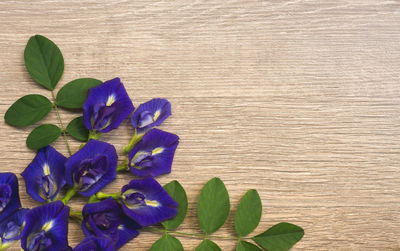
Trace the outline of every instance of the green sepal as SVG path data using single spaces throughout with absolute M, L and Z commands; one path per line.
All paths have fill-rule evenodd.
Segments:
M 101 133 L 97 133 L 97 131 L 95 130 L 91 131 L 89 131 L 88 140 L 89 141 L 90 139 L 94 139 L 96 140 L 100 137 Z

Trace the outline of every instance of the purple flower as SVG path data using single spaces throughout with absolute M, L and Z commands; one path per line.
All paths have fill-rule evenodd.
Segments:
M 132 116 L 131 121 L 132 124 L 135 129 L 137 134 L 141 134 L 146 132 L 152 128 L 161 125 L 163 121 L 171 115 L 171 106 L 170 102 L 166 99 L 161 99 L 153 99 L 145 103 L 141 104 Z
M 179 137 L 176 135 L 156 129 L 153 129 L 146 134 L 145 134 L 141 141 L 129 152 L 129 166 L 131 171 L 134 175 L 142 177 L 149 176 L 155 177 L 163 174 L 170 173 L 173 160 L 174 154 L 179 142 Z
M 85 205 L 82 212 L 83 216 L 82 229 L 86 236 L 94 235 L 100 237 L 104 236 L 113 240 L 116 248 L 118 249 L 126 243 L 137 236 L 140 233 L 136 230 L 140 229 L 140 226 L 132 220 L 124 215 L 120 205 L 117 203 L 111 197 L 103 201 L 96 203 L 92 203 Z
M 163 121 L 171 115 L 171 103 L 165 99 L 155 98 L 145 103 L 141 104 L 132 116 L 131 121 L 132 124 L 135 129 L 137 134 L 141 134 L 146 132 L 152 128 L 161 125 Z
M 45 148 L 40 149 L 34 159 L 22 173 L 24 179 L 26 184 L 26 192 L 35 200 L 39 202 L 52 201 L 56 199 L 58 195 L 60 190 L 65 184 L 65 169 L 64 165 L 67 159 L 66 157 L 65 157 L 50 146 L 46 146 Z
M 78 189 L 79 194 L 89 197 L 98 192 L 99 191 L 116 178 L 116 168 L 118 156 L 113 145 L 92 139 L 81 149 L 69 158 L 65 164 L 66 181 L 69 186 L 74 187 Z
M 157 181 L 150 177 L 145 179 L 133 180 L 128 184 L 122 187 L 121 194 L 122 194 L 121 199 L 122 208 L 126 215 L 138 223 L 142 226 L 149 226 L 176 217 L 178 204 L 170 196 Z
M 101 237 L 103 238 L 92 236 L 88 236 L 90 237 L 87 237 L 72 250 L 75 251 L 113 251 L 117 250 L 114 246 L 112 240 L 106 237 Z
M 105 133 L 117 128 L 123 120 L 133 112 L 134 107 L 124 87 L 119 78 L 115 78 L 104 83 L 89 90 L 88 96 L 83 106 L 83 117 L 86 128 L 91 131 L 96 131 L 100 133 Z
M 25 220 L 25 226 L 22 232 L 21 241 L 21 247 L 26 251 L 39 251 L 43 250 L 50 251 L 56 251 L 68 249 L 68 242 L 67 238 L 68 228 L 68 222 L 69 208 L 60 201 L 55 201 L 35 208 L 26 213 Z
M 103 201 L 95 203 L 86 204 L 82 211 L 83 218 L 82 225 L 82 229 L 86 236 L 95 235 L 100 237 L 103 236 L 108 236 L 113 239 L 118 239 L 118 227 L 120 224 L 119 214 L 120 208 L 118 204 L 111 198 L 109 198 Z
M 16 175 L 12 173 L 0 173 L 0 221 L 2 221 L 8 217 L 21 207 L 19 195 L 18 182 Z
M 25 214 L 30 210 L 28 209 L 21 209 L 17 211 L 12 215 L 3 221 L 0 225 L 0 236 L 1 240 L 0 245 L 0 250 L 5 250 L 21 238 L 21 236 L 22 226 L 25 221 Z

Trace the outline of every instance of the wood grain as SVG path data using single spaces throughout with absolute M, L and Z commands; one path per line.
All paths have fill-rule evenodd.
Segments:
M 173 105 L 173 115 L 161 128 L 178 134 L 181 139 L 171 174 L 158 179 L 163 184 L 177 178 L 187 190 L 190 204 L 188 216 L 180 230 L 186 232 L 197 232 L 199 228 L 196 219 L 196 201 L 203 183 L 215 175 L 224 180 L 231 197 L 232 209 L 236 207 L 241 196 L 250 188 L 259 190 L 264 205 L 262 221 L 256 230 L 256 234 L 283 220 L 303 226 L 307 234 L 293 250 L 400 250 L 400 174 L 399 170 L 400 156 L 400 2 L 387 0 L 288 1 L 234 0 L 154 1 L 106 0 L 30 1 L 2 0 L 0 4 L 0 114 L 4 114 L 7 108 L 20 96 L 30 93 L 50 94 L 36 85 L 26 72 L 23 60 L 23 51 L 28 38 L 35 34 L 43 34 L 58 44 L 65 58 L 65 71 L 59 86 L 78 77 L 93 77 L 105 80 L 120 76 L 136 105 L 155 97 L 167 97 Z M 2 121 L 0 127 L 1 171 L 21 172 L 35 155 L 24 146 L 27 134 L 33 127 L 18 129 L 10 127 Z M 127 142 L 132 131 L 127 121 L 121 129 L 103 137 L 121 149 Z M 144 233 L 121 250 L 147 250 L 159 235 Z M 84 238 L 78 226 L 70 224 L 70 244 L 75 245 Z M 233 211 L 228 222 L 217 234 L 227 236 L 233 234 Z M 21 196 L 25 207 L 37 205 L 26 195 L 20 178 Z M 131 178 L 125 174 L 107 190 L 117 190 Z M 185 249 L 192 250 L 200 241 L 181 237 Z M 216 240 L 223 250 L 234 250 L 235 242 Z M 65 144 L 60 140 L 54 146 L 66 155 Z M 62 120 L 68 121 L 77 115 L 63 111 Z M 84 204 L 84 199 L 76 199 L 72 204 L 77 210 Z M 55 113 L 44 121 L 56 123 Z M 77 150 L 78 142 L 71 144 Z

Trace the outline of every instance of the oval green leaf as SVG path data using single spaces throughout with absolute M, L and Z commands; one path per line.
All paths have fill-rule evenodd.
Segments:
M 243 197 L 240 202 L 235 215 L 235 227 L 237 234 L 241 237 L 245 236 L 251 233 L 258 225 L 260 221 L 262 212 L 262 205 L 261 200 L 257 191 L 253 189 L 247 192 Z
M 178 227 L 184 220 L 186 215 L 188 206 L 188 202 L 186 193 L 184 189 L 178 181 L 174 180 L 164 186 L 164 188 L 167 192 L 178 204 L 178 212 L 175 218 L 165 221 L 161 223 L 164 227 L 166 229 L 174 229 Z
M 49 124 L 45 124 L 37 127 L 30 133 L 26 141 L 26 145 L 31 149 L 36 150 L 44 147 L 50 144 L 56 140 L 61 134 L 61 132 L 60 128 L 55 125 Z
M 263 251 L 260 248 L 253 244 L 249 242 L 244 241 L 240 241 L 237 245 L 236 247 L 236 251 Z
M 27 95 L 19 99 L 9 108 L 5 114 L 4 118 L 7 123 L 14 126 L 26 126 L 34 124 L 42 119 L 50 112 L 52 108 L 52 104 L 49 99 L 41 95 L 35 94 L 30 94 L 32 95 Z
M 61 52 L 57 46 L 52 41 L 45 37 L 40 35 L 35 35 L 30 38 L 26 46 L 24 53 L 25 64 L 28 71 L 32 78 L 38 83 L 49 90 L 53 90 L 62 76 L 64 68 L 64 60 Z
M 88 140 L 89 132 L 89 131 L 85 126 L 83 121 L 83 117 L 82 116 L 74 119 L 69 123 L 66 129 L 67 133 L 74 138 L 80 141 L 82 141 L 84 142 Z
M 218 178 L 213 178 L 204 185 L 200 194 L 198 204 L 198 216 L 200 224 L 200 227 L 205 233 L 210 234 L 218 230 L 225 222 L 229 214 L 230 207 L 229 196 L 225 186 L 223 182 Z
M 206 239 L 202 241 L 199 246 L 196 247 L 195 251 L 221 251 L 221 249 L 217 244 L 212 241 L 208 239 Z
M 170 235 L 166 234 L 164 234 L 160 239 L 155 242 L 149 250 L 152 251 L 182 251 L 184 250 L 182 245 L 180 241 L 174 237 Z
M 286 251 L 292 248 L 304 235 L 304 231 L 301 227 L 288 223 L 284 222 L 275 225 L 263 233 L 252 238 L 259 245 L 265 249 L 269 250 L 280 251 Z
M 72 81 L 68 83 L 61 88 L 57 94 L 56 101 L 57 105 L 61 106 L 61 107 L 74 109 L 77 108 L 81 108 L 85 101 L 87 97 L 89 89 L 99 85 L 103 82 L 97 79 L 89 78 L 81 78 Z

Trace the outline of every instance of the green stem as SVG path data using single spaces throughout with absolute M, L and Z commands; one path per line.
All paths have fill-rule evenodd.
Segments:
M 99 193 L 96 193 L 96 198 L 100 200 L 101 199 L 106 199 L 110 197 L 111 197 L 115 200 L 119 200 L 121 197 L 121 192 L 113 193 L 109 194 L 101 192 L 97 192 Z
M 80 218 L 84 217 L 82 215 L 82 212 L 80 211 L 70 211 L 69 215 L 72 216 Z
M 139 141 L 143 138 L 144 134 L 145 133 L 139 134 L 137 134 L 137 130 L 135 128 L 134 134 L 131 139 L 129 143 L 125 148 L 124 146 L 124 151 L 125 153 L 129 153 Z
M 193 237 L 199 239 L 206 239 L 204 238 L 211 239 L 224 239 L 229 240 L 248 239 L 252 239 L 247 237 L 246 238 L 233 236 L 232 237 L 228 236 L 206 235 L 208 234 L 187 233 L 168 230 L 152 227 L 146 227 L 141 229 L 143 230 L 141 231 L 157 232 L 171 234 L 179 236 L 188 237 Z
M 100 202 L 99 198 L 98 200 L 97 198 L 95 194 L 93 195 L 89 198 L 88 203 L 93 203 Z
M 128 157 L 128 155 L 126 158 L 121 164 L 117 165 L 116 171 L 118 172 L 125 171 L 129 171 L 128 160 L 129 162 Z
M 76 221 L 81 224 L 83 220 L 83 216 L 81 211 L 70 211 L 69 216 L 72 219 Z
M 59 120 L 61 132 L 63 136 L 66 143 L 68 152 L 71 157 L 72 153 L 68 140 L 66 132 L 66 130 L 61 119 L 60 112 L 59 114 L 58 106 L 56 104 L 56 99 L 54 93 L 54 91 L 51 91 L 52 96 L 53 100 L 53 106 L 56 112 L 58 120 Z
M 61 201 L 66 205 L 73 196 L 78 192 L 78 188 L 74 187 L 73 187 L 69 188 L 69 189 L 66 194 L 62 199 Z

